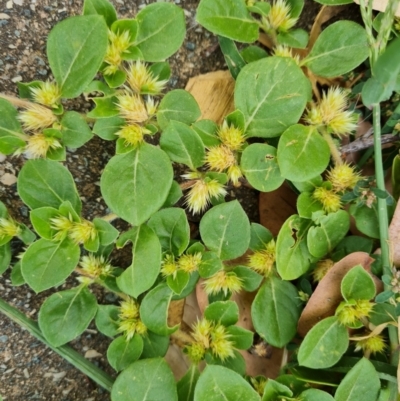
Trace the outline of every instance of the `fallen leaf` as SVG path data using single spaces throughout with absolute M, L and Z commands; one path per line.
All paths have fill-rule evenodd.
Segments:
M 168 317 L 167 321 L 169 327 L 172 327 L 181 323 L 182 320 L 185 303 L 185 299 L 175 301 L 171 301 L 168 310 Z
M 384 12 L 387 6 L 388 2 L 388 0 L 373 0 L 372 8 L 375 10 L 382 12 Z M 395 14 L 398 17 L 400 17 L 400 5 L 399 5 Z M 360 4 L 359 1 L 360 0 L 353 0 L 356 2 L 354 3 Z
M 389 237 L 390 255 L 392 259 L 394 265 L 399 266 L 400 264 L 400 202 L 398 202 L 396 207 L 395 212 L 389 227 Z
M 84 356 L 85 358 L 89 359 L 102 357 L 102 354 L 95 350 L 95 349 L 91 349 L 87 351 L 86 352 Z
M 174 344 L 170 344 L 166 355 L 165 356 L 166 361 L 169 365 L 177 382 L 182 378 L 189 368 L 191 364 L 189 360 L 178 345 Z
M 378 278 L 371 273 L 371 265 L 375 259 L 370 257 L 368 253 L 362 252 L 355 252 L 348 255 L 342 259 L 333 266 L 319 283 L 306 305 L 300 317 L 297 330 L 303 338 L 311 328 L 320 321 L 325 318 L 334 315 L 337 307 L 343 299 L 341 292 L 341 281 L 348 271 L 353 267 L 360 264 L 366 271 L 370 273 L 375 283 L 377 294 L 383 290 L 383 284 Z

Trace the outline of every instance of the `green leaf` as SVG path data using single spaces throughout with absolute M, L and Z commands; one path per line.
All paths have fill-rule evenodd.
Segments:
M 105 220 L 101 218 L 94 218 L 93 221 L 94 226 L 96 230 L 99 240 L 100 244 L 104 246 L 113 243 L 119 235 L 119 231 L 115 228 L 110 223 Z
M 205 147 L 210 147 L 220 145 L 220 141 L 217 135 L 218 125 L 214 121 L 210 120 L 199 120 L 192 124 L 192 129 L 194 129 L 201 139 Z
M 160 149 L 154 146 L 145 143 L 131 152 L 115 156 L 111 159 L 105 168 L 101 178 L 101 190 L 106 203 L 119 216 L 133 225 L 138 226 L 144 222 L 164 204 L 170 189 L 173 177 L 173 170 L 168 156 Z
M 396 321 L 396 309 L 393 305 L 386 303 L 378 303 L 374 305 L 373 304 L 373 309 L 369 317 L 370 322 L 374 325 L 377 326 L 384 323 Z
M 10 243 L 7 243 L 1 246 L 0 247 L 0 274 L 3 274 L 7 269 L 11 261 L 11 248 Z
M 298 320 L 300 315 L 300 305 L 298 299 L 297 289 L 290 283 L 275 276 L 272 276 L 266 280 L 257 293 L 251 308 L 251 312 L 253 323 L 257 333 L 270 344 L 279 348 L 283 347 L 293 338 L 296 333 Z
M 116 105 L 118 101 L 116 96 L 110 95 L 111 96 L 97 97 L 91 99 L 95 104 L 95 108 L 90 111 L 87 115 L 87 117 L 92 118 L 100 118 L 98 119 L 114 117 L 119 115 L 118 109 Z
M 182 44 L 186 33 L 184 12 L 181 8 L 173 4 L 167 3 L 149 4 L 137 14 L 136 18 L 139 25 L 139 29 L 135 44 L 141 51 L 145 61 L 153 62 L 162 61 L 169 57 L 177 51 Z
M 111 27 L 111 31 L 115 33 L 129 32 L 129 34 L 130 42 L 133 43 L 137 36 L 138 30 L 138 24 L 137 20 L 133 19 L 119 19 L 115 21 L 114 21 Z M 128 51 L 122 55 L 123 59 L 128 54 L 129 48 Z
M 192 364 L 184 376 L 179 380 L 177 384 L 178 398 L 179 401 L 193 401 L 195 387 L 200 376 L 200 373 L 197 366 L 194 364 Z
M 111 26 L 113 22 L 117 19 L 117 15 L 115 10 L 112 4 L 107 0 L 85 0 L 83 8 L 83 15 L 87 15 L 96 14 L 103 16 L 108 26 Z
M 213 33 L 239 42 L 250 43 L 255 42 L 258 38 L 258 24 L 251 16 L 243 0 L 201 0 L 197 10 L 196 18 L 197 22 Z
M 64 201 L 70 201 L 75 211 L 79 214 L 81 210 L 81 201 L 77 192 L 73 178 L 69 171 L 62 165 L 54 161 L 39 159 L 27 161 L 22 168 L 18 177 L 18 193 L 24 203 L 32 209 L 49 206 L 57 209 Z
M 244 67 L 237 78 L 234 95 L 235 107 L 243 112 L 246 120 L 246 135 L 250 137 L 260 137 L 267 138 L 279 136 L 290 126 L 297 123 L 303 113 L 310 95 L 311 89 L 310 84 L 303 72 L 294 61 L 288 58 L 274 57 L 268 57 L 252 63 Z
M 303 218 L 310 219 L 311 219 L 312 216 L 314 212 L 318 212 L 323 211 L 323 207 L 321 203 L 313 198 L 311 193 L 307 192 L 301 192 L 297 199 L 296 206 L 299 216 Z
M 164 96 L 159 105 L 157 113 L 157 121 L 163 131 L 171 121 L 177 121 L 189 125 L 195 122 L 200 116 L 201 112 L 196 100 L 189 92 L 181 89 L 177 89 L 169 92 Z
M 369 51 L 367 35 L 365 29 L 355 22 L 349 21 L 338 21 L 326 28 L 318 37 L 310 53 L 304 62 L 313 73 L 325 77 L 330 77 L 342 75 L 351 71 L 363 62 L 368 57 Z
M 218 36 L 219 45 L 225 59 L 225 61 L 230 71 L 233 78 L 236 79 L 240 71 L 246 64 L 246 63 L 239 52 L 234 41 L 223 36 Z
M 173 206 L 180 200 L 183 195 L 183 193 L 177 181 L 173 181 L 165 203 L 163 204 L 163 208 L 168 208 Z
M 194 401 L 244 401 L 260 401 L 260 397 L 247 381 L 238 374 L 224 367 L 215 365 L 208 365 L 200 376 L 195 389 L 194 397 Z
M 143 337 L 143 351 L 140 358 L 143 359 L 162 357 L 164 357 L 168 350 L 170 341 L 168 336 L 164 336 L 158 335 L 148 330 L 147 335 Z
M 330 367 L 337 363 L 348 348 L 349 342 L 349 335 L 346 327 L 340 324 L 336 316 L 331 316 L 317 323 L 307 334 L 300 346 L 298 357 L 299 365 L 315 369 L 322 369 Z
M 239 309 L 237 304 L 233 301 L 219 301 L 208 305 L 204 312 L 204 317 L 208 320 L 221 324 L 227 327 L 228 326 L 236 324 L 239 318 Z
M 219 271 L 223 269 L 223 264 L 221 260 L 218 255 L 214 252 L 210 251 L 206 251 L 208 252 L 203 253 L 201 263 L 199 267 L 199 273 L 202 278 L 207 278 L 212 276 L 218 272 Z
M 301 29 L 294 29 L 286 32 L 282 32 L 278 34 L 277 39 L 278 43 L 282 45 L 286 45 L 293 48 L 304 49 L 306 48 L 309 40 L 309 35 L 305 30 Z
M 97 299 L 87 288 L 82 285 L 73 289 L 58 292 L 47 298 L 40 309 L 38 321 L 40 329 L 48 342 L 54 347 L 58 347 L 72 340 L 81 334 L 87 327 L 96 314 L 97 308 Z
M 307 240 L 308 248 L 311 254 L 318 259 L 321 258 L 334 249 L 345 236 L 349 230 L 350 224 L 349 216 L 347 212 L 343 210 L 341 210 L 329 214 L 318 219 L 317 223 L 318 225 L 310 228 L 307 234 Z
M 287 129 L 281 136 L 278 146 L 277 154 L 278 162 L 282 177 L 292 181 L 306 181 L 311 179 L 323 172 L 329 164 L 330 158 L 330 151 L 327 143 L 314 127 L 297 124 Z M 312 159 L 309 155 L 313 155 Z
M 19 261 L 12 267 L 11 276 L 11 281 L 13 286 L 18 286 L 22 285 L 26 283 L 25 280 L 22 275 L 21 268 L 21 262 Z
M 244 151 L 241 158 L 241 169 L 250 184 L 256 189 L 263 192 L 270 192 L 280 187 L 284 181 L 279 168 L 276 155 L 277 149 L 267 144 L 255 143 L 248 146 Z
M 127 79 L 127 75 L 124 71 L 118 70 L 116 72 L 111 75 L 104 75 L 104 78 L 110 88 L 118 88 L 118 87 L 123 85 Z
M 95 323 L 98 330 L 103 334 L 109 337 L 115 337 L 118 333 L 119 310 L 118 306 L 114 305 L 98 305 L 98 308 L 95 319 Z
M 263 49 L 262 49 L 258 46 L 250 45 L 241 51 L 241 54 L 246 63 L 250 64 L 249 63 L 257 61 L 263 58 L 268 57 L 268 53 Z M 265 4 L 269 4 L 267 3 L 262 3 Z
M 303 219 L 296 215 L 293 215 L 285 222 L 279 232 L 276 244 L 276 256 L 277 254 L 276 264 L 278 272 L 284 280 L 293 280 L 299 277 L 308 270 L 313 259 L 313 257 L 308 249 L 307 242 L 307 232 L 312 223 L 307 219 Z
M 135 298 L 150 288 L 154 283 L 160 271 L 161 263 L 161 247 L 160 242 L 157 236 L 151 228 L 145 225 L 139 227 L 135 227 L 120 236 L 117 243 L 118 248 L 122 246 L 129 240 L 132 241 L 132 263 L 117 279 L 117 284 L 121 290 Z
M 347 272 L 343 278 L 341 284 L 341 292 L 344 298 L 348 301 L 351 299 L 360 300 L 360 299 L 369 300 L 375 297 L 376 291 L 374 281 L 371 276 L 361 265 L 357 265 Z
M 339 385 L 335 393 L 335 401 L 373 401 L 377 400 L 378 395 L 381 385 L 376 370 L 370 361 L 363 357 L 346 375 Z
M 248 292 L 252 292 L 258 289 L 264 277 L 249 268 L 245 266 L 236 266 L 233 270 L 233 271 L 241 281 L 242 289 Z
M 34 229 L 39 236 L 43 238 L 48 240 L 52 240 L 57 231 L 51 228 L 51 223 L 50 219 L 55 218 L 60 216 L 60 212 L 56 209 L 51 207 L 42 207 L 32 210 L 30 213 L 30 219 Z
M 61 89 L 63 98 L 73 98 L 79 96 L 93 79 L 98 71 L 105 56 L 108 42 L 107 33 L 107 26 L 103 17 L 99 15 L 91 15 L 87 16 L 79 16 L 71 17 L 59 23 L 53 28 L 48 37 L 47 44 L 47 55 L 51 69 L 56 81 Z
M 123 371 L 117 378 L 112 388 L 111 395 L 112 401 L 178 401 L 177 390 L 173 374 L 170 368 L 163 358 L 155 358 L 136 361 Z
M 168 155 L 172 161 L 186 165 L 194 170 L 204 164 L 205 154 L 204 146 L 202 141 L 195 131 L 185 124 L 177 121 L 171 121 L 167 126 L 163 132 L 160 141 L 160 146 Z
M 273 236 L 271 232 L 266 228 L 262 225 L 257 223 L 251 223 L 251 236 L 249 248 L 253 251 L 256 251 L 264 249 L 269 242 L 273 239 Z
M 247 6 L 248 10 L 253 13 L 257 14 L 261 16 L 266 16 L 269 14 L 271 7 L 271 6 L 269 3 L 260 1 L 255 3 L 251 6 Z
M 143 340 L 140 335 L 136 334 L 129 340 L 124 336 L 120 336 L 113 340 L 109 346 L 107 350 L 107 357 L 108 361 L 113 368 L 118 372 L 123 370 L 127 368 L 134 362 L 138 360 L 143 350 Z
M 40 239 L 32 244 L 23 255 L 21 262 L 22 275 L 30 287 L 37 293 L 60 284 L 69 276 L 77 265 L 80 257 L 80 247 L 67 238 L 61 242 L 54 242 L 43 239 Z
M 233 350 L 234 356 L 227 358 L 223 360 L 215 356 L 210 352 L 206 352 L 205 359 L 207 365 L 216 365 L 221 366 L 227 368 L 232 371 L 235 372 L 241 376 L 244 376 L 246 372 L 246 363 L 243 357 L 238 350 Z
M 264 389 L 263 398 L 262 396 L 262 401 L 274 401 L 280 398 L 283 399 L 287 397 L 292 397 L 293 393 L 287 386 L 280 383 L 272 379 L 268 379 L 268 380 Z
M 189 281 L 190 277 L 189 273 L 182 270 L 178 270 L 175 275 L 175 276 L 171 275 L 167 277 L 167 283 L 169 287 L 175 294 L 180 295 L 187 285 Z
M 143 322 L 149 330 L 159 335 L 168 335 L 175 331 L 179 326 L 169 327 L 167 321 L 168 313 L 168 309 L 173 293 L 166 283 L 161 283 L 146 294 L 140 306 L 140 315 Z
M 364 234 L 372 238 L 379 239 L 379 232 L 378 215 L 377 204 L 375 201 L 370 208 L 366 205 L 358 206 L 354 204 L 350 206 L 349 213 L 354 217 L 357 229 Z
M 303 401 L 335 401 L 333 397 L 328 393 L 324 391 L 317 389 L 312 388 L 307 390 L 306 390 L 301 393 L 300 396 Z
M 324 5 L 333 6 L 340 5 L 349 4 L 353 2 L 352 0 L 314 0 L 317 2 Z
M 247 249 L 250 241 L 250 224 L 247 216 L 238 201 L 232 201 L 214 207 L 205 213 L 200 223 L 200 234 L 204 243 L 210 250 L 215 251 L 222 260 L 233 259 L 243 255 Z
M 0 113 L 1 117 L 0 122 L 0 152 L 6 155 L 12 154 L 16 150 L 25 146 L 25 135 L 22 130 L 21 126 L 17 118 L 18 113 L 15 107 L 11 103 L 4 99 L 0 98 Z
M 84 117 L 80 114 L 74 111 L 67 111 L 64 115 L 61 121 L 63 140 L 63 144 L 71 148 L 79 148 L 91 139 L 93 135 Z
M 238 349 L 245 350 L 249 349 L 253 344 L 253 332 L 245 329 L 241 327 L 232 325 L 232 326 L 227 327 L 226 331 L 230 335 L 229 340 L 229 341 L 233 342 L 233 346 Z M 214 303 L 210 305 L 214 305 L 216 303 Z
M 125 123 L 125 120 L 118 116 L 104 118 L 96 120 L 96 121 L 93 127 L 93 132 L 101 138 L 105 140 L 114 140 L 118 138 L 116 134 L 122 127 Z

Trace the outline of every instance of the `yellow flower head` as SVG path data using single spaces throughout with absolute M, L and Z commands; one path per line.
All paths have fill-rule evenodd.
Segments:
M 273 54 L 276 56 L 293 59 L 296 63 L 298 65 L 300 65 L 300 59 L 299 55 L 294 55 L 291 48 L 285 45 L 277 45 L 274 49 Z
M 334 264 L 333 260 L 329 259 L 324 259 L 317 262 L 316 268 L 312 271 L 313 281 L 316 282 L 320 282 Z
M 45 135 L 41 133 L 37 133 L 28 137 L 26 146 L 23 151 L 26 157 L 30 159 L 42 158 L 46 157 L 47 153 L 50 149 L 54 149 L 61 148 L 62 146 L 58 139 L 54 137 L 45 136 Z
M 96 256 L 93 254 L 88 254 L 90 255 L 83 256 L 80 261 L 79 265 L 86 273 L 94 278 L 97 278 L 101 276 L 105 276 L 109 275 L 113 267 L 107 262 L 103 256 Z
M 305 115 L 304 119 L 306 123 L 307 122 L 309 125 L 318 126 L 316 127 L 323 125 L 324 122 L 323 117 L 319 108 L 314 105 L 307 111 L 306 117 Z
M 85 243 L 90 240 L 94 240 L 96 238 L 97 232 L 95 227 L 93 223 L 89 221 L 83 219 L 79 222 L 74 222 L 68 232 L 68 237 L 72 240 L 77 244 Z
M 127 53 L 131 42 L 129 31 L 124 31 L 121 33 L 117 32 L 109 31 L 108 36 L 109 42 L 104 60 L 108 65 L 104 70 L 104 75 L 111 75 L 117 72 L 118 68 L 123 61 L 122 57 L 123 53 Z
M 127 120 L 131 124 L 136 124 L 145 122 L 149 117 L 147 112 L 146 107 L 139 95 L 133 95 L 126 93 L 121 95 L 117 96 L 118 101 L 117 106 L 119 110 L 121 116 Z
M 332 190 L 328 189 L 324 187 L 317 187 L 312 194 L 312 198 L 320 202 L 322 205 L 325 212 L 330 213 L 340 210 L 342 206 L 340 196 Z
M 235 164 L 235 165 L 229 167 L 227 173 L 229 179 L 233 184 L 236 187 L 240 186 L 240 181 L 239 181 L 243 176 L 243 174 L 239 166 L 240 165 Z
M 196 342 L 202 345 L 204 349 L 208 349 L 210 347 L 211 333 L 213 326 L 212 322 L 208 321 L 208 320 L 204 318 L 198 321 L 197 322 L 193 327 L 193 331 L 192 336 Z
M 361 299 L 362 300 L 357 300 L 356 303 L 355 308 L 357 315 L 358 318 L 367 317 L 369 316 L 373 309 L 374 303 L 370 302 L 369 300 Z
M 355 350 L 362 350 L 365 352 L 375 354 L 384 352 L 386 348 L 386 344 L 383 337 L 381 335 L 378 335 L 371 337 L 357 341 Z
M 179 267 L 173 255 L 166 255 L 162 261 L 162 265 L 161 272 L 164 277 L 171 276 L 171 275 L 175 278 Z
M 343 301 L 336 310 L 336 314 L 340 322 L 344 325 L 348 326 L 352 326 L 360 320 L 361 318 L 368 317 L 372 311 L 373 307 L 373 303 L 372 303 L 367 300 L 355 300 L 357 301 L 350 300 L 349 302 Z
M 154 101 L 154 99 L 150 97 L 147 97 L 145 104 L 146 110 L 149 117 L 150 118 L 154 116 L 156 114 L 158 106 L 158 103 Z
M 43 105 L 51 107 L 57 107 L 58 102 L 61 97 L 61 91 L 59 87 L 56 82 L 45 81 L 47 82 L 42 82 L 40 86 L 35 88 L 30 88 L 34 101 Z
M 72 227 L 74 223 L 71 216 L 67 217 L 61 215 L 57 217 L 55 217 L 50 219 L 50 225 L 51 229 L 55 230 L 57 233 L 54 235 L 53 240 L 58 241 L 62 241 L 67 235 L 69 231 Z
M 351 166 L 347 163 L 343 163 L 332 168 L 328 173 L 327 178 L 331 183 L 334 190 L 338 192 L 342 192 L 348 189 L 353 189 L 357 183 L 361 178 L 360 173 L 356 172 L 355 167 Z
M 180 257 L 178 263 L 180 269 L 188 273 L 192 273 L 198 270 L 198 268 L 202 260 L 202 256 L 201 252 L 198 252 L 194 254 L 185 254 Z
M 58 120 L 51 110 L 46 107 L 42 106 L 38 104 L 33 103 L 18 115 L 18 117 L 22 124 L 25 130 L 36 131 L 44 129 L 49 127 Z
M 230 335 L 226 332 L 226 328 L 221 324 L 217 324 L 211 331 L 211 342 L 210 347 L 214 355 L 219 358 L 223 361 L 230 357 L 234 357 L 234 351 L 233 342 L 229 341 Z
M 137 334 L 142 335 L 146 334 L 147 330 L 147 328 L 140 319 L 129 319 L 127 320 L 121 320 L 119 323 L 117 331 L 123 333 L 128 341 L 137 333 Z
M 232 150 L 228 147 L 224 145 L 220 145 L 209 148 L 208 152 L 207 152 L 205 161 L 210 169 L 218 172 L 222 172 L 232 166 L 236 165 L 236 160 L 235 155 Z
M 199 343 L 194 343 L 192 344 L 187 346 L 186 349 L 187 354 L 192 363 L 196 364 L 203 360 L 205 355 L 205 349 L 203 345 Z
M 224 145 L 234 152 L 240 150 L 245 142 L 246 138 L 243 132 L 240 128 L 233 126 L 235 125 L 229 125 L 225 120 L 223 124 L 220 128 L 217 133 L 217 134 L 223 145 Z
M 266 246 L 266 248 L 261 250 L 256 251 L 248 257 L 248 261 L 247 266 L 259 273 L 267 277 L 269 277 L 272 272 L 272 270 L 275 260 L 275 241 L 271 240 Z
M 142 143 L 144 142 L 144 129 L 140 126 L 137 124 L 131 124 L 133 125 L 124 126 L 122 129 L 115 133 L 115 135 L 119 136 L 120 138 L 124 139 L 125 146 L 132 146 L 136 147 Z
M 17 236 L 21 233 L 21 229 L 17 222 L 16 222 L 10 217 L 6 218 L 0 218 L 0 239 L 2 239 L 6 237 L 12 237 Z
M 137 319 L 139 316 L 139 305 L 134 299 L 130 298 L 129 299 L 122 301 L 121 301 L 119 309 L 119 318 L 122 320 Z
M 291 8 L 289 4 L 287 4 L 285 0 L 276 0 L 271 6 L 269 14 L 265 17 L 262 18 L 263 22 L 269 30 L 285 32 L 291 29 L 297 22 L 298 18 L 292 18 L 290 15 Z
M 233 294 L 239 292 L 242 288 L 242 280 L 233 272 L 227 272 L 222 270 L 220 271 L 204 281 L 204 285 L 205 291 L 208 295 L 214 294 L 218 294 L 219 292 L 223 291 L 226 297 L 229 292 Z
M 205 210 L 209 204 L 212 198 L 217 198 L 221 196 L 225 196 L 227 193 L 222 184 L 218 181 L 214 179 L 210 180 L 204 179 L 199 179 L 192 185 L 186 197 L 186 201 L 185 202 L 189 209 L 193 214 L 197 214 Z
M 137 61 L 129 64 L 127 71 L 127 80 L 132 90 L 138 94 L 148 94 L 157 95 L 161 93 L 167 84 L 167 80 L 158 80 L 158 77 L 155 77 L 146 64 L 141 61 Z

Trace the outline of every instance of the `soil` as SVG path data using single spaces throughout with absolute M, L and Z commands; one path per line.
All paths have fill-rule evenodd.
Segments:
M 7 318 L 0 314 L 0 394 L 4 401 L 37 400 L 80 401 L 101 401 L 110 400 L 110 395 L 84 375 Z M 45 51 L 47 34 L 57 22 L 70 16 L 80 14 L 82 9 L 82 0 L 0 0 L 0 92 L 12 95 L 17 95 L 17 83 L 51 78 Z M 216 37 L 206 31 L 195 22 L 195 11 L 199 0 L 174 0 L 185 12 L 187 23 L 187 37 L 180 51 L 169 60 L 172 70 L 170 89 L 184 88 L 189 78 L 202 73 L 226 68 Z M 73 175 L 82 199 L 84 217 L 88 219 L 106 214 L 108 209 L 102 199 L 99 186 L 100 173 L 114 152 L 114 144 L 95 137 L 90 143 L 75 151 L 68 151 L 66 164 Z M 4 157 L 0 156 L 0 200 L 6 204 L 12 216 L 29 225 L 28 209 L 18 198 L 15 180 L 24 161 L 22 157 Z M 0 279 L 0 296 L 35 320 L 42 301 L 54 291 L 48 291 L 36 295 L 28 286 L 12 287 L 8 270 Z M 97 332 L 94 324 L 70 345 L 97 364 L 115 378 L 115 374 L 106 361 L 106 352 L 110 339 Z M 258 192 L 243 187 L 238 190 L 231 190 L 230 195 L 241 202 L 252 221 L 258 222 Z M 112 0 L 120 18 L 131 18 L 144 6 L 157 0 Z M 320 6 L 310 0 L 306 0 L 306 7 L 300 25 L 308 31 Z M 95 289 L 99 302 L 104 304 L 116 302 L 115 296 Z M 130 265 L 130 255 L 125 253 L 116 257 L 112 264 L 124 267 Z M 92 106 L 82 97 L 73 107 L 85 111 Z M 58 290 L 68 288 L 76 284 L 75 278 L 70 278 Z M 21 244 L 14 242 L 15 249 L 21 248 Z M 124 226 L 120 223 L 116 227 L 122 230 Z M 348 13 L 353 13 L 352 5 Z

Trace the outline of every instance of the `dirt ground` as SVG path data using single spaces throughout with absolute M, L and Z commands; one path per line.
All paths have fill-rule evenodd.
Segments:
M 0 393 L 4 401 L 37 400 L 77 401 L 97 401 L 110 400 L 109 394 L 57 355 L 15 324 L 0 314 Z M 50 79 L 50 73 L 45 52 L 46 38 L 50 30 L 58 21 L 81 13 L 82 0 L 0 0 L 0 92 L 13 95 L 17 92 L 16 83 Z M 180 51 L 170 59 L 172 70 L 170 88 L 184 88 L 189 78 L 199 74 L 226 68 L 215 37 L 195 23 L 195 10 L 199 0 L 175 0 L 176 4 L 184 9 L 187 22 L 187 37 Z M 94 138 L 90 143 L 76 151 L 68 151 L 66 164 L 72 173 L 83 201 L 83 216 L 89 219 L 107 213 L 107 208 L 101 197 L 99 186 L 100 172 L 114 152 L 114 144 Z M 4 157 L 0 156 L 0 198 L 7 206 L 14 217 L 28 224 L 28 208 L 18 199 L 15 181 L 24 159 L 20 157 Z M 16 287 L 11 286 L 8 270 L 0 279 L 0 296 L 35 320 L 42 301 L 52 292 L 46 291 L 37 295 L 26 286 Z M 103 368 L 111 375 L 116 375 L 106 362 L 106 351 L 110 341 L 92 326 L 71 345 L 85 356 L 93 356 L 92 362 Z M 244 206 L 252 221 L 258 221 L 258 193 L 254 191 L 245 189 L 241 192 L 236 192 L 231 195 L 238 198 Z M 135 16 L 138 10 L 155 0 L 112 0 L 120 17 L 129 18 Z M 306 0 L 306 8 L 301 21 L 302 28 L 309 29 L 320 6 L 311 0 Z M 116 301 L 115 296 L 98 291 L 99 303 L 112 303 Z M 130 264 L 129 255 L 113 262 L 123 267 Z M 92 106 L 82 98 L 77 105 L 82 111 Z M 75 283 L 72 277 L 59 290 L 69 287 Z M 16 250 L 21 246 L 14 243 Z M 354 10 L 351 5 L 349 13 Z

